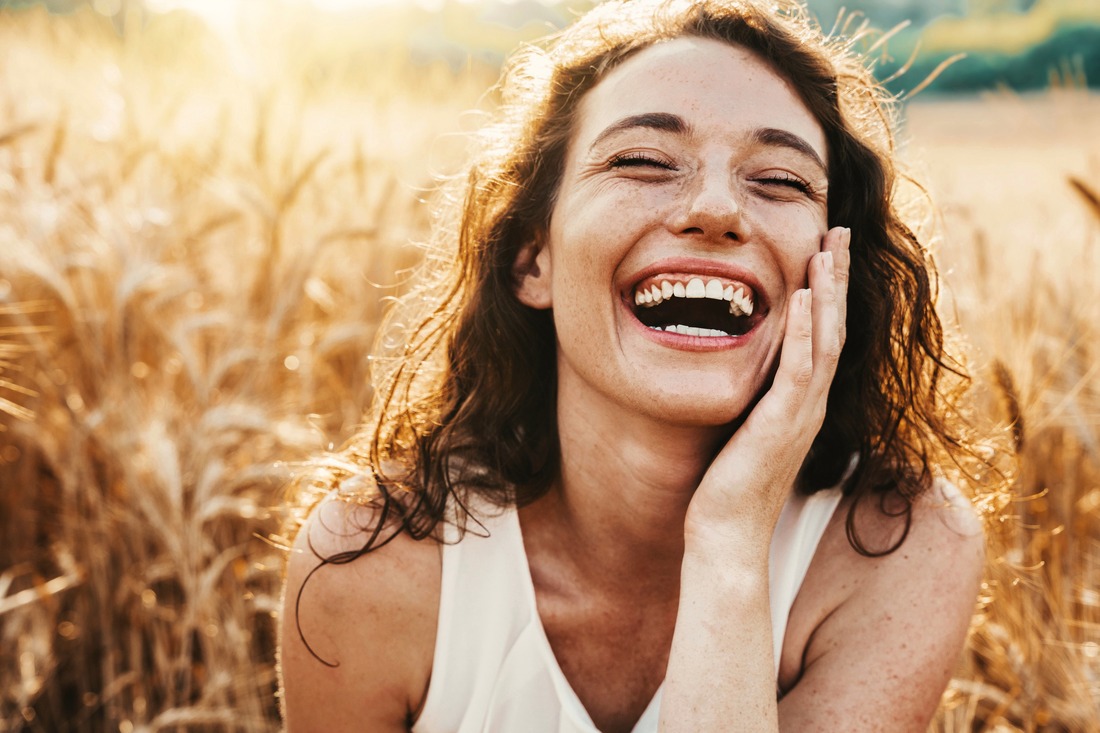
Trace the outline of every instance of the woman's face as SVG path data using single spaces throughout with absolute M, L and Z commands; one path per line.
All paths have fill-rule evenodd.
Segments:
M 566 400 L 605 401 L 676 424 L 717 426 L 732 422 L 748 408 L 768 382 L 780 349 L 788 304 L 795 291 L 805 286 L 808 261 L 820 248 L 827 225 L 827 170 L 825 133 L 791 86 L 750 50 L 713 40 L 684 37 L 644 49 L 614 68 L 581 101 L 548 231 L 540 241 L 536 264 L 520 283 L 519 297 L 530 306 L 552 307 L 558 342 L 559 396 Z

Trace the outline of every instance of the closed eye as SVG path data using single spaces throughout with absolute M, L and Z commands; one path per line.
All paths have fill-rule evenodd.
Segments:
M 753 179 L 756 183 L 768 186 L 786 187 L 797 191 L 809 196 L 815 195 L 815 188 L 808 182 L 802 179 L 786 173 L 779 173 L 760 178 Z
M 629 152 L 614 156 L 608 161 L 608 168 L 650 167 L 665 170 L 676 170 L 676 166 L 668 160 L 649 153 L 635 152 Z

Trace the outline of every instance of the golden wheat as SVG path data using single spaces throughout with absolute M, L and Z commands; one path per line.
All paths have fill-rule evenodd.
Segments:
M 306 99 L 315 92 L 293 84 L 242 94 L 236 80 L 149 65 L 148 38 L 119 40 L 91 15 L 52 20 L 40 13 L 0 12 L 0 41 L 10 62 L 4 81 L 8 116 L 0 127 L 0 360 L 5 417 L 0 446 L 0 730 L 269 730 L 275 725 L 272 614 L 278 594 L 280 552 L 261 541 L 280 526 L 273 514 L 289 462 L 325 448 L 351 431 L 369 397 L 368 356 L 383 297 L 418 257 L 406 244 L 426 228 L 426 214 L 417 201 L 431 180 L 407 178 L 406 170 L 428 170 L 429 128 L 408 138 L 380 139 L 375 135 L 405 114 L 406 97 L 381 102 L 368 92 L 341 111 L 347 100 Z M 17 72 L 23 64 L 43 68 L 32 97 Z M 169 82 L 174 92 L 169 105 L 154 90 Z M 195 44 L 210 41 L 201 27 L 190 27 Z
M 947 696 L 938 730 L 1100 731 L 1100 577 L 1097 565 L 1100 548 L 1100 425 L 1100 375 L 1095 350 L 1097 344 L 1100 218 L 1078 195 L 1100 177 L 1100 148 L 1090 131 L 1100 117 L 1100 99 L 1081 90 L 1061 90 L 1036 99 L 999 94 L 976 101 L 943 102 L 910 109 L 910 126 L 915 145 L 923 133 L 923 153 L 943 214 L 944 237 L 937 251 L 947 279 L 947 304 L 977 355 L 989 414 L 1002 417 L 1019 455 L 1019 469 L 1014 477 L 1013 498 L 991 536 L 987 581 L 963 667 Z

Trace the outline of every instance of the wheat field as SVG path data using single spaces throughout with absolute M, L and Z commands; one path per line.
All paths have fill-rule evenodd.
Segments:
M 475 128 L 495 71 L 472 63 L 457 69 L 440 62 L 412 64 L 398 52 L 359 44 L 356 29 L 337 22 L 295 16 L 257 30 L 234 52 L 188 15 L 166 15 L 122 36 L 92 12 L 52 18 L 41 11 L 0 10 L 0 657 L 0 731 L 277 731 L 272 614 L 277 605 L 286 486 L 298 462 L 347 438 L 370 397 L 368 354 L 387 299 L 412 278 L 431 219 L 428 202 L 440 177 L 457 171 L 465 146 L 461 133 Z M 937 731 L 1100 731 L 1100 271 L 1100 98 L 1068 82 L 1029 98 L 1005 92 L 969 100 L 915 100 L 907 111 L 901 144 L 939 206 L 937 219 L 926 222 L 943 273 L 943 310 L 969 343 L 985 416 L 1009 430 L 1017 455 L 1012 492 L 992 527 L 987 578 L 964 658 L 932 728 Z

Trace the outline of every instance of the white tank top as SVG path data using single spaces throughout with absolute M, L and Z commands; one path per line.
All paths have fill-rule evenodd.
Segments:
M 442 545 L 442 580 L 438 626 L 431 679 L 424 706 L 412 733 L 599 733 L 559 666 L 537 613 L 535 593 L 527 561 L 517 512 L 512 508 L 490 517 L 479 516 L 489 536 L 471 521 L 470 530 L 457 543 L 454 526 L 448 526 L 448 544 Z M 770 602 L 777 673 L 789 612 L 823 533 L 842 495 L 838 487 L 808 496 L 792 495 L 784 506 L 770 545 Z M 633 733 L 656 733 L 663 683 L 634 727 Z

